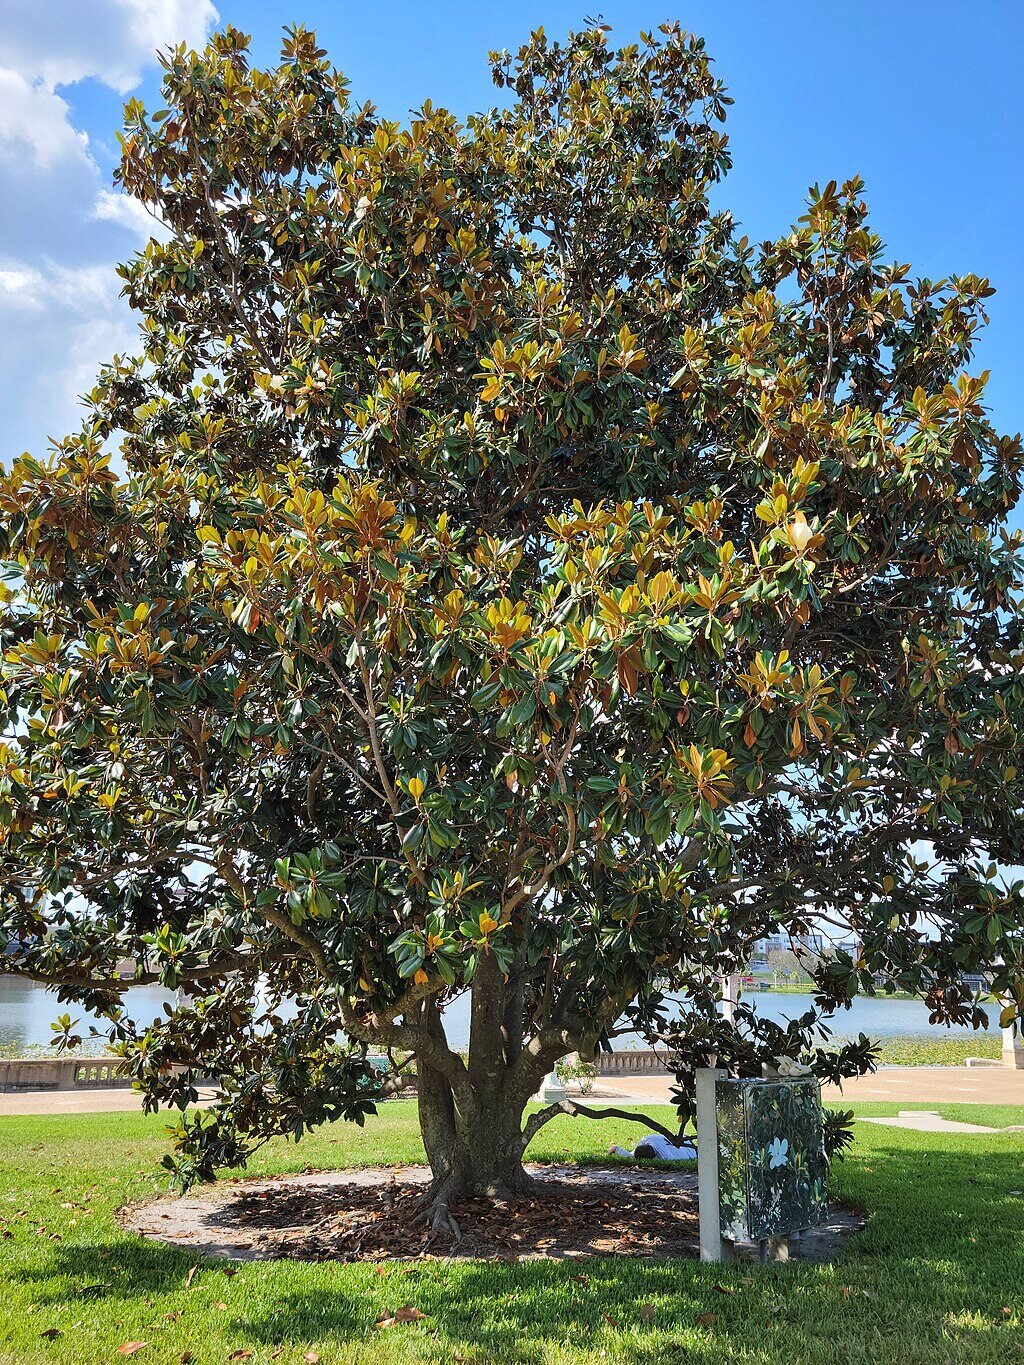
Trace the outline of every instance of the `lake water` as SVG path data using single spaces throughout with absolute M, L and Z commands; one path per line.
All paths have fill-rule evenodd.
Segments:
M 848 1010 L 842 1010 L 834 1016 L 830 1027 L 835 1037 L 855 1037 L 862 1032 L 873 1038 L 900 1036 L 932 1035 L 937 1038 L 974 1036 L 976 1031 L 968 1027 L 947 1028 L 930 1024 L 928 1007 L 919 1000 L 897 1000 L 880 997 L 858 997 Z M 754 990 L 743 994 L 742 999 L 753 1004 L 758 1014 L 777 1022 L 783 1023 L 805 1012 L 813 1003 L 812 995 Z M 446 1011 L 446 1027 L 450 1040 L 463 1047 L 468 1040 L 469 1019 L 468 999 L 464 996 L 453 1001 Z M 989 1025 L 983 1032 L 999 1033 L 997 1005 L 984 1006 Z M 643 1046 L 643 1040 L 637 1035 L 626 1035 L 615 1040 L 616 1050 L 632 1046 Z
M 40 985 L 11 977 L 0 977 L 0 1052 L 15 1047 L 49 1045 L 53 1037 L 50 1025 L 63 1012 L 80 1021 L 82 1033 L 90 1018 L 80 1007 L 59 1004 L 55 996 Z M 875 1038 L 933 1033 L 935 1037 L 972 1035 L 974 1030 L 963 1028 L 947 1029 L 929 1024 L 927 1007 L 919 1001 L 861 997 L 848 1009 L 836 1014 L 831 1028 L 836 1036 L 855 1036 L 861 1032 Z M 743 998 L 751 1000 L 760 1014 L 780 1022 L 797 1016 L 809 1007 L 813 999 L 807 995 L 752 991 Z M 156 987 L 135 987 L 126 992 L 125 1002 L 132 1019 L 146 1024 L 162 1014 L 163 1001 L 174 1001 L 169 993 Z M 445 1011 L 445 1023 L 451 1045 L 463 1047 L 468 1043 L 469 1021 L 468 995 L 456 998 Z M 994 1004 L 986 1007 L 989 1032 L 998 1033 L 998 1009 Z M 617 1039 L 617 1047 L 629 1046 L 630 1039 Z

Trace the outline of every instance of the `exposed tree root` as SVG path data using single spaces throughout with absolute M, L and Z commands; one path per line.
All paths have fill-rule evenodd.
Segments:
M 432 1234 L 448 1236 L 455 1242 L 462 1242 L 462 1234 L 459 1224 L 451 1213 L 447 1203 L 441 1201 L 434 1204 L 426 1225 Z
M 424 1196 L 413 1222 L 413 1226 L 425 1226 L 431 1236 L 445 1236 L 455 1242 L 462 1242 L 462 1233 L 458 1223 L 450 1211 L 450 1205 L 466 1195 L 465 1180 L 456 1174 L 435 1180 Z
M 459 1223 L 451 1211 L 453 1206 L 468 1199 L 481 1198 L 496 1203 L 516 1204 L 535 1196 L 541 1183 L 521 1169 L 513 1178 L 474 1182 L 457 1173 L 435 1180 L 419 1201 L 412 1227 L 425 1227 L 432 1236 L 443 1236 L 457 1243 L 462 1241 L 463 1236 Z

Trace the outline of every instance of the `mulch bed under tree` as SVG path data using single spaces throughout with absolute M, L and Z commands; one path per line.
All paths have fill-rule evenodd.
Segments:
M 416 1221 L 428 1173 L 425 1168 L 401 1167 L 289 1176 L 271 1180 L 234 1180 L 183 1198 L 163 1198 L 122 1211 L 124 1226 L 141 1234 L 206 1253 L 239 1259 L 366 1260 L 412 1259 L 427 1256 L 490 1258 L 576 1258 L 605 1255 L 639 1257 L 696 1256 L 698 1244 L 696 1175 L 636 1168 L 533 1167 L 541 1187 L 535 1198 L 519 1201 L 464 1200 L 450 1209 L 462 1237 L 433 1232 Z M 820 1259 L 835 1252 L 837 1243 L 860 1225 L 860 1220 L 836 1210 L 836 1221 L 808 1238 L 801 1254 Z

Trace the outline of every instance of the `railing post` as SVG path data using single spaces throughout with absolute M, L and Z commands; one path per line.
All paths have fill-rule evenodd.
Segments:
M 1002 1058 L 1004 1065 L 1015 1069 L 1024 1070 L 1024 1040 L 1016 1024 L 1012 1024 L 1002 1029 Z

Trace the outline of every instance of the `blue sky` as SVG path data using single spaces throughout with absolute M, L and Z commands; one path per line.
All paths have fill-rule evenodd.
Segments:
M 256 60 L 274 61 L 282 25 L 297 20 L 317 29 L 322 45 L 352 80 L 354 95 L 398 119 L 428 96 L 462 114 L 496 101 L 485 60 L 488 48 L 518 45 L 537 24 L 556 36 L 581 23 L 597 4 L 568 5 L 558 0 L 358 4 L 343 0 L 88 0 L 0 0 L 0 362 L 5 400 L 0 413 L 0 463 L 26 448 L 39 452 L 75 421 L 75 399 L 105 356 L 131 345 L 132 321 L 118 299 L 113 267 L 143 240 L 145 217 L 110 188 L 122 102 L 130 95 L 159 104 L 154 48 L 181 38 L 197 44 L 215 23 L 230 22 L 252 34 Z M 993 370 L 989 397 L 998 425 L 1013 432 L 1024 425 L 1024 264 L 1017 244 L 1024 224 L 1024 110 L 1020 71 L 1024 53 L 1024 7 L 1019 1 L 863 0 L 857 6 L 756 0 L 619 0 L 599 8 L 622 42 L 670 17 L 703 35 L 735 102 L 728 124 L 735 166 L 720 196 L 755 240 L 780 234 L 799 216 L 808 184 L 862 175 L 876 226 L 896 257 L 933 278 L 957 271 L 988 275 L 997 289 L 976 367 Z

